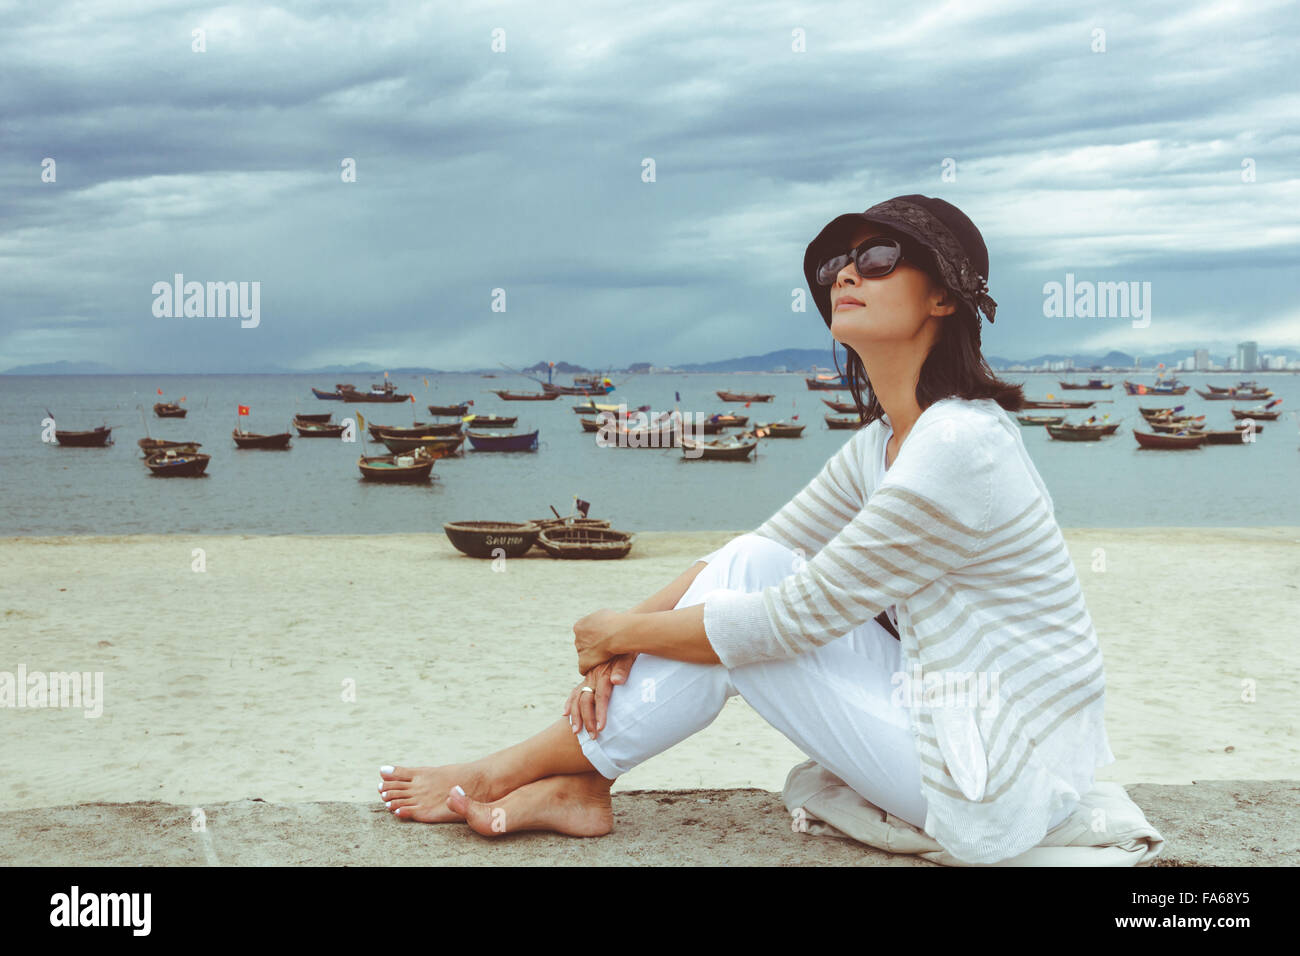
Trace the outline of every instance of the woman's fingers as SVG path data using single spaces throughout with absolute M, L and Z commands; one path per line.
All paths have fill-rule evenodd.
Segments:
M 581 692 L 578 706 L 583 718 L 583 724 L 586 728 L 589 735 L 594 738 L 598 732 L 598 727 L 595 710 L 596 693 Z M 586 678 L 587 683 L 583 686 L 595 688 L 599 682 L 595 673 L 589 672 Z
M 637 655 L 635 654 L 629 654 L 625 655 L 621 655 L 614 659 L 611 671 L 611 681 L 617 684 L 621 684 L 625 682 L 629 676 L 631 667 Z
M 596 684 L 592 685 L 595 690 L 595 726 L 598 731 L 604 729 L 610 697 L 614 686 L 611 682 L 611 675 L 613 668 L 601 668 Z

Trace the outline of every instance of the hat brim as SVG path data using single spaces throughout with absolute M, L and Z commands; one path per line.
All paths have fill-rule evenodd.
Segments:
M 826 225 L 806 248 L 804 263 L 805 278 L 811 293 L 828 329 L 832 326 L 830 295 L 830 288 L 817 284 L 816 275 L 819 265 L 829 258 L 846 252 L 845 244 L 851 232 L 865 224 L 881 226 L 901 235 L 923 248 L 932 259 L 933 254 L 928 241 L 920 230 L 908 223 L 887 216 L 871 215 L 864 213 L 848 213 L 838 216 Z M 938 274 L 932 261 L 926 263 L 927 271 Z

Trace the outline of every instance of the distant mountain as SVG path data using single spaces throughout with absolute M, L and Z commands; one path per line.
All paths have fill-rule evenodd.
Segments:
M 759 355 L 702 363 L 688 363 L 671 366 L 682 371 L 695 372 L 731 372 L 768 371 L 783 366 L 789 371 L 810 370 L 814 365 L 834 370 L 834 358 L 831 349 L 785 349 Z
M 2 374 L 11 375 L 77 375 L 116 374 L 117 370 L 102 363 L 85 361 L 79 362 L 57 361 L 58 362 L 34 364 L 18 366 L 5 370 Z

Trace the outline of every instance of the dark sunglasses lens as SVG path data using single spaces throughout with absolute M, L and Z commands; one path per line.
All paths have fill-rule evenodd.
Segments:
M 851 261 L 849 255 L 840 255 L 823 262 L 817 272 L 817 280 L 820 285 L 829 286 L 834 283 L 839 272 Z
M 900 249 L 895 243 L 868 246 L 859 250 L 856 260 L 856 266 L 860 275 L 865 278 L 878 277 L 888 274 L 896 266 L 901 254 Z

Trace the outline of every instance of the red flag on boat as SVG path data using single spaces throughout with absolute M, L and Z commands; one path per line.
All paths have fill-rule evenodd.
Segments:
M 414 395 L 412 394 L 408 397 L 410 397 L 410 402 L 415 403 Z
M 157 389 L 157 393 L 160 397 L 163 393 L 163 390 L 160 388 Z
M 250 411 L 249 406 L 243 405 L 238 405 L 238 416 L 246 416 L 250 415 Z
M 748 408 L 749 408 L 751 403 L 750 401 L 746 401 L 743 407 Z

